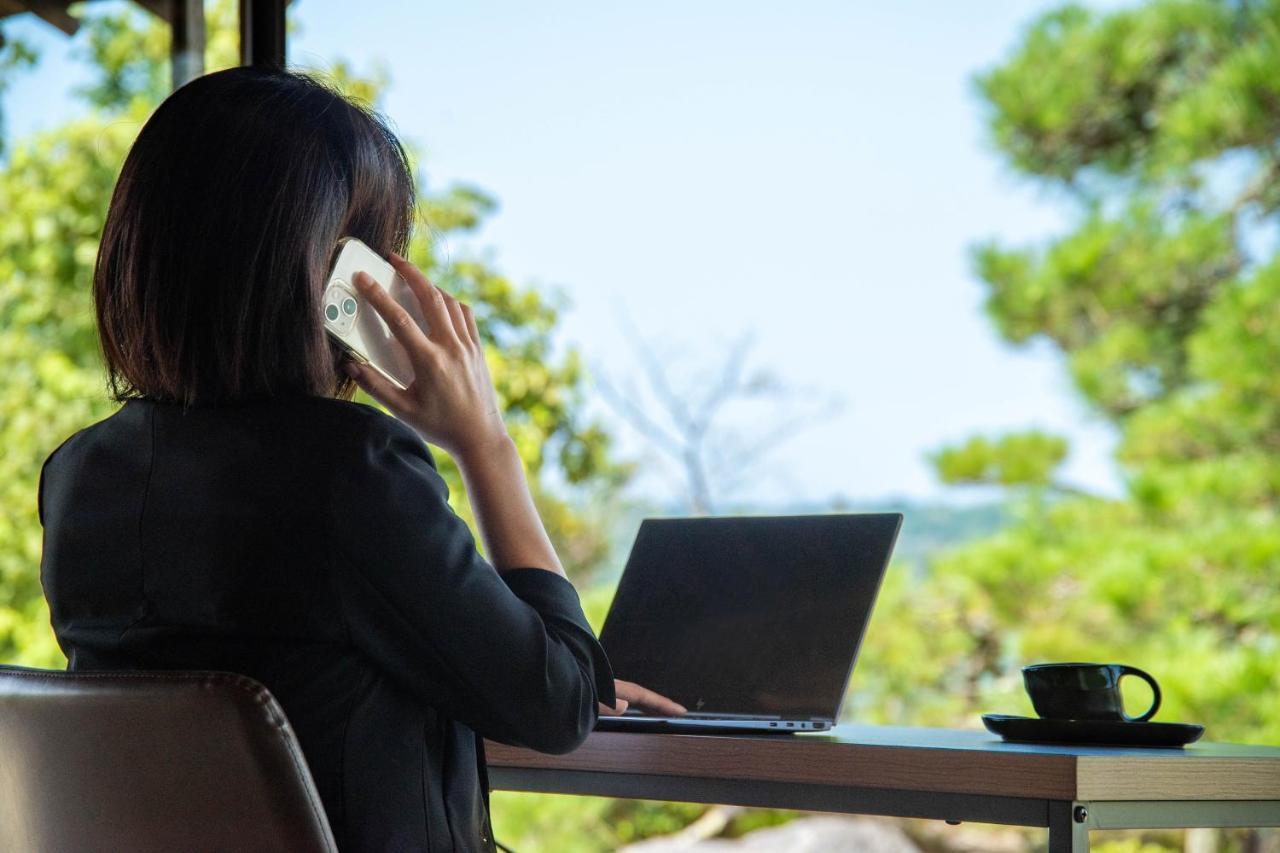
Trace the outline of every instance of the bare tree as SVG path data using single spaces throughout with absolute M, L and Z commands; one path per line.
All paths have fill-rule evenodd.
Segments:
M 621 322 L 642 369 L 644 389 L 630 376 L 619 387 L 600 372 L 595 379 L 605 402 L 653 447 L 670 458 L 682 470 L 687 506 L 693 515 L 712 514 L 720 497 L 731 496 L 742 483 L 757 474 L 770 453 L 803 430 L 827 419 L 842 407 L 839 399 L 810 390 L 790 387 L 767 369 L 749 367 L 748 361 L 755 339 L 751 332 L 740 335 L 727 349 L 722 361 L 679 388 L 671 379 L 669 364 L 624 316 Z M 764 417 L 754 419 L 750 431 L 727 426 L 724 412 L 731 404 L 745 402 L 772 403 Z
M 598 371 L 596 381 L 605 402 L 649 443 L 676 463 L 682 471 L 687 505 L 692 515 L 706 515 L 715 512 L 716 497 L 727 495 L 758 472 L 770 453 L 805 429 L 833 415 L 840 407 L 840 400 L 808 390 L 789 387 L 771 372 L 747 365 L 755 336 L 748 332 L 738 337 L 726 350 L 722 362 L 700 372 L 686 387 L 677 387 L 670 377 L 669 364 L 622 314 L 621 323 L 642 367 L 644 390 L 630 377 L 619 387 Z M 671 838 L 688 842 L 717 836 L 744 808 L 739 806 L 715 805 Z M 724 424 L 726 409 L 734 402 L 773 403 L 765 417 L 754 419 L 749 436 Z

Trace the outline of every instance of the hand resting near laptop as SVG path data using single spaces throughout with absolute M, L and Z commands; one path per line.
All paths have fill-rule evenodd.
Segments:
M 615 679 L 615 686 L 618 703 L 614 708 L 599 702 L 599 714 L 607 716 L 618 716 L 623 714 L 630 706 L 660 716 L 678 716 L 687 713 L 687 708 L 664 696 L 632 682 Z

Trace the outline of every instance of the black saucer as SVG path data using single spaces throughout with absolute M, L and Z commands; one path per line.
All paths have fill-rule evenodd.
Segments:
M 983 714 L 982 719 L 987 729 L 1007 741 L 1032 743 L 1156 747 L 1182 747 L 1199 739 L 1204 731 L 1203 725 L 1182 723 L 1073 720 L 1044 719 L 1002 714 Z

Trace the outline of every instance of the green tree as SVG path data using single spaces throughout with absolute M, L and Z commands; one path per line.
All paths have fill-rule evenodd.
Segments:
M 55 666 L 62 659 L 53 640 L 38 575 L 42 537 L 36 513 L 36 487 L 42 460 L 67 436 L 115 409 L 107 396 L 94 323 L 90 284 L 97 243 L 116 175 L 139 128 L 168 90 L 168 32 L 157 19 L 129 7 L 87 17 L 76 40 L 95 77 L 79 94 L 87 104 L 84 116 L 53 130 L 14 143 L 0 169 L 0 356 L 9 369 L 0 389 L 0 565 L 0 660 Z M 409 256 L 437 282 L 474 306 L 478 325 L 488 341 L 490 365 L 507 420 L 534 485 L 536 501 L 570 571 L 582 578 L 607 554 L 605 515 L 629 469 L 611 458 L 609 437 L 599 424 L 583 417 L 584 370 L 576 350 L 552 351 L 560 306 L 534 290 L 517 286 L 483 258 L 466 257 L 446 262 L 439 243 L 477 228 L 496 207 L 493 198 L 477 188 L 462 185 L 435 190 L 420 177 L 422 208 Z M 233 0 L 218 0 L 208 8 L 208 69 L 235 65 L 238 41 Z M 319 73 L 347 92 L 375 105 L 386 83 L 385 72 L 361 77 L 341 62 Z M 437 454 L 461 513 L 468 516 L 462 481 L 447 455 Z M 9 68 L 29 58 L 12 44 L 0 56 L 0 83 Z M 553 473 L 578 499 L 543 484 Z
M 1066 458 L 1068 447 L 1063 439 L 1037 431 L 1005 435 L 994 441 L 981 436 L 975 436 L 961 446 L 944 448 L 932 456 L 931 460 L 943 482 L 952 484 L 1019 485 L 1064 488 L 1055 484 L 1053 478 L 1055 471 Z
M 1159 1 L 1104 14 L 1069 5 L 1033 21 L 1009 57 L 976 79 L 995 143 L 1008 165 L 1075 213 L 1074 228 L 1041 246 L 1011 247 L 992 240 L 974 248 L 975 269 L 987 286 L 987 311 L 1001 337 L 1013 343 L 1047 341 L 1060 352 L 1082 399 L 1117 432 L 1124 494 L 1111 499 L 1054 488 L 1067 444 L 1046 436 L 972 440 L 933 457 L 944 480 L 1016 486 L 1016 519 L 1006 530 L 937 559 L 924 589 L 891 584 L 880 610 L 886 637 L 875 644 L 866 686 L 855 707 L 865 716 L 975 725 L 979 710 L 1029 711 L 1017 669 L 1038 660 L 1124 660 L 1152 671 L 1166 689 L 1161 719 L 1204 722 L 1209 739 L 1280 743 L 1280 393 L 1280 251 L 1280 2 Z

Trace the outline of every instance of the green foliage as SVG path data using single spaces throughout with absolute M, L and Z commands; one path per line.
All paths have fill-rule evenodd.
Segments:
M 41 533 L 36 512 L 36 488 L 42 461 L 68 435 L 115 410 L 107 396 L 96 336 L 90 285 L 97 244 L 115 178 L 135 135 L 168 88 L 168 36 L 157 19 L 126 5 L 108 13 L 86 15 L 80 35 L 81 54 L 97 74 L 81 93 L 89 106 L 82 118 L 15 144 L 0 169 L 0 281 L 0 356 L 10 368 L 0 393 L 0 599 L 0 659 L 45 666 L 61 665 L 39 583 Z M 477 228 L 495 208 L 494 201 L 476 188 L 461 186 L 422 194 L 420 221 L 409 255 L 435 280 L 473 305 L 479 327 L 491 343 L 488 356 L 501 401 L 534 486 L 535 500 L 570 572 L 583 577 L 599 564 L 609 549 L 597 516 L 606 512 L 630 469 L 611 460 L 609 437 L 600 425 L 582 417 L 583 367 L 574 349 L 557 356 L 551 346 L 561 307 L 533 290 L 517 286 L 481 258 L 450 260 L 438 247 L 458 233 Z M 237 63 L 236 5 L 230 0 L 218 0 L 207 9 L 209 70 Z M 376 106 L 386 80 L 384 72 L 364 78 L 341 62 L 320 73 L 334 85 Z M 586 510 L 541 485 L 553 470 L 583 493 Z M 461 512 L 469 516 L 460 475 L 444 454 L 437 454 Z M 21 45 L 10 43 L 0 51 L 0 86 L 9 70 L 24 61 Z
M 1005 63 L 978 78 L 995 142 L 1013 167 L 1038 183 L 1067 190 L 1060 198 L 1079 214 L 1073 230 L 1042 247 L 1009 249 L 992 240 L 976 248 L 975 267 L 988 286 L 987 312 L 1008 342 L 1047 341 L 1064 355 L 1079 392 L 1119 433 L 1125 493 L 1117 499 L 1023 491 L 1006 530 L 937 558 L 923 587 L 890 579 L 871 628 L 868 654 L 855 679 L 855 712 L 862 718 L 975 725 L 983 709 L 1030 713 L 1017 670 L 1035 660 L 1122 660 L 1152 671 L 1166 690 L 1161 719 L 1203 721 L 1211 739 L 1280 743 L 1275 689 L 1280 680 L 1280 414 L 1280 337 L 1280 258 L 1275 249 L 1280 58 L 1280 4 L 1161 0 L 1101 15 L 1070 6 L 1040 17 Z M 932 457 L 945 482 L 1049 485 L 1066 446 L 1034 432 L 993 441 L 978 437 Z M 1135 706 L 1148 698 L 1133 687 Z
M 529 853 L 540 851 L 563 851 L 567 853 L 599 853 L 617 848 L 616 837 L 605 820 L 614 801 L 603 797 L 562 796 L 493 791 L 490 800 L 494 837 L 513 850 Z
M 941 449 L 930 458 L 943 482 L 951 484 L 978 484 L 1012 486 L 1021 485 L 1042 487 L 1051 485 L 1054 472 L 1067 456 L 1067 442 L 1062 438 L 1035 431 L 1005 435 L 994 441 L 981 437 L 973 437 L 961 446 Z
M 137 126 L 123 120 L 111 125 L 90 117 L 17 144 L 0 176 L 0 276 L 6 284 L 0 291 L 0 357 L 9 368 L 0 393 L 0 507 L 0 658 L 48 666 L 62 661 L 49 629 L 49 620 L 38 577 L 42 534 L 36 514 L 36 487 L 42 461 L 67 435 L 110 412 L 97 351 L 90 283 L 97 239 L 117 170 Z
M 526 852 L 549 851 L 568 853 L 603 853 L 648 838 L 676 833 L 706 812 L 708 806 L 690 803 L 529 794 L 498 791 L 491 794 L 494 836 L 512 849 Z M 795 818 L 799 812 L 750 809 L 735 814 L 721 833 L 722 837 L 737 838 L 753 830 L 781 824 Z
M 1127 178 L 1144 167 L 1147 154 L 1162 126 L 1161 117 L 1186 99 L 1234 47 L 1236 4 L 1211 0 L 1160 0 L 1128 10 L 1102 15 L 1073 4 L 1041 16 L 1027 31 L 1012 58 L 976 80 L 980 93 L 992 108 L 991 130 L 996 143 L 1018 170 L 1073 185 L 1099 174 Z
M 1233 220 L 1227 215 L 1195 210 L 1174 212 L 1159 209 L 1149 200 L 1139 199 L 1113 217 L 1093 205 L 1076 231 L 1043 250 L 1004 250 L 994 243 L 985 243 L 975 251 L 976 269 L 990 288 L 986 307 L 1004 338 L 1019 343 L 1041 335 L 1065 352 L 1076 384 L 1087 400 L 1108 416 L 1119 418 L 1182 387 L 1187 381 L 1187 338 L 1197 327 L 1199 312 L 1238 274 L 1242 262 L 1234 241 Z

